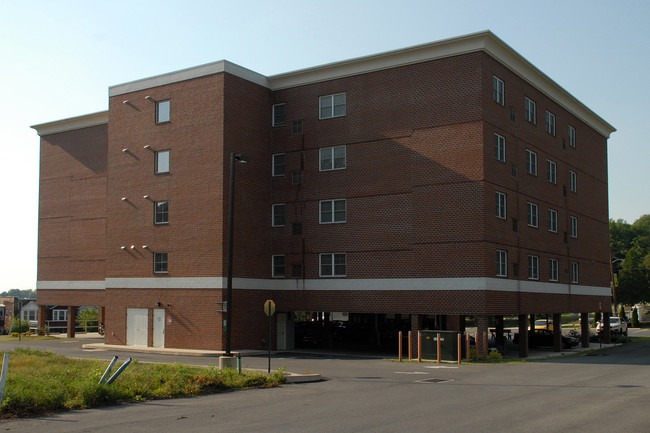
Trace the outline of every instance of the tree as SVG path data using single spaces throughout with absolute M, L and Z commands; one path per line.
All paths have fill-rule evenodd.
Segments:
M 618 286 L 616 290 L 616 301 L 627 304 L 650 301 L 650 215 L 644 215 L 631 225 L 622 220 L 610 221 L 610 246 L 613 260 L 612 269 L 614 273 L 618 275 Z
M 635 328 L 638 328 L 640 325 L 638 314 L 638 309 L 635 307 L 633 310 L 632 317 L 631 326 Z

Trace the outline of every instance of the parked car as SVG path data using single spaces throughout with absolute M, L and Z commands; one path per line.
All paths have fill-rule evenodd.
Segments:
M 552 322 L 547 319 L 540 319 L 535 321 L 535 329 L 546 329 L 553 330 L 553 326 Z
M 534 330 L 528 330 L 528 335 L 529 347 L 552 346 L 554 345 L 554 340 L 553 331 L 545 329 L 536 329 Z M 577 338 L 562 335 L 562 349 L 568 349 L 573 348 L 578 346 L 579 342 Z M 513 341 L 515 344 L 519 344 L 519 335 L 518 333 L 513 336 Z
M 619 317 L 610 317 L 609 321 L 610 323 L 610 333 L 615 334 L 620 334 L 628 336 L 627 323 Z M 598 333 L 602 332 L 604 328 L 602 321 L 598 321 L 596 329 Z

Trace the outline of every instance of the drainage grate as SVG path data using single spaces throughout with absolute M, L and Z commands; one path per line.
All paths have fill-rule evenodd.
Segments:
M 436 384 L 441 383 L 452 382 L 456 380 L 452 379 L 448 379 L 432 378 L 427 378 L 429 379 L 424 379 L 416 381 L 416 382 L 421 383 L 432 383 Z

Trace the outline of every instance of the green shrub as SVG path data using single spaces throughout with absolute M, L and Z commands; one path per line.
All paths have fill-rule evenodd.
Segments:
M 495 350 L 495 351 L 490 351 L 487 357 L 488 360 L 499 360 L 503 359 L 503 357 L 501 353 Z
M 638 309 L 635 307 L 633 310 L 631 327 L 637 328 L 641 326 L 640 325 L 638 314 Z
M 614 339 L 617 343 L 626 344 L 631 342 L 631 339 L 628 337 L 624 335 L 615 335 L 617 336 L 613 336 L 613 341 Z
M 11 330 L 13 336 L 13 333 L 24 333 L 29 331 L 29 322 L 24 320 L 20 320 L 20 324 L 18 318 L 14 318 L 12 321 Z

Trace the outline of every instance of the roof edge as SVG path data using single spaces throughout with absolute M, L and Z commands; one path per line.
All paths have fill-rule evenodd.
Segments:
M 115 96 L 179 82 L 207 76 L 226 72 L 265 87 L 270 88 L 269 82 L 267 77 L 253 71 L 230 62 L 226 60 L 219 61 L 210 63 L 145 78 L 112 86 L 109 87 L 109 98 Z
M 44 123 L 30 126 L 32 128 L 36 130 L 39 136 L 44 136 L 64 132 L 101 125 L 108 123 L 109 113 L 108 111 L 102 111 L 89 114 Z

